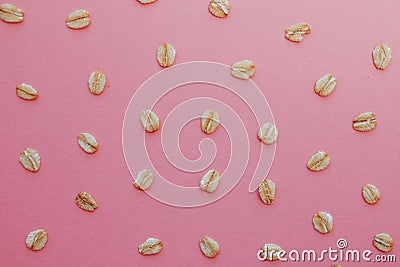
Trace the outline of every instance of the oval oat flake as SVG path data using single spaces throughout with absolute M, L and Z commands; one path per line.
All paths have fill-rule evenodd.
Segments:
M 74 11 L 67 16 L 66 20 L 66 24 L 68 28 L 75 29 L 81 29 L 87 27 L 90 23 L 90 21 L 89 12 L 83 9 L 79 9 L 79 10 Z
M 211 170 L 209 170 L 203 177 L 200 182 L 200 189 L 202 190 L 210 193 L 215 191 L 219 183 L 220 175 L 219 177 L 219 172 L 213 169 Z
M 228 16 L 230 9 L 230 4 L 228 0 L 211 0 L 209 4 L 209 9 L 210 13 L 216 17 L 220 18 L 224 18 Z
M 77 205 L 77 206 L 83 210 L 91 212 L 98 208 L 98 205 L 94 198 L 88 193 L 86 192 L 81 192 L 76 196 L 75 201 Z
M 362 191 L 362 195 L 365 202 L 372 205 L 377 203 L 380 199 L 380 193 L 377 187 L 371 184 L 367 184 L 363 186 Z
M 6 3 L 0 5 L 0 19 L 5 22 L 10 23 L 19 23 L 23 21 L 24 19 L 24 12 L 19 8 L 11 4 Z
M 327 153 L 323 151 L 319 151 L 310 158 L 307 163 L 307 168 L 312 171 L 320 171 L 326 168 L 327 168 L 330 163 L 330 157 Z
M 336 78 L 331 75 L 333 74 L 326 74 L 318 80 L 317 81 L 314 89 L 315 93 L 319 95 L 320 96 L 327 96 L 331 94 L 334 90 L 336 86 Z
M 22 83 L 23 84 L 19 84 L 16 88 L 16 93 L 19 98 L 26 100 L 33 100 L 37 98 L 38 96 L 38 92 L 30 85 L 29 85 Z
M 393 249 L 394 243 L 393 239 L 392 238 L 389 234 L 381 233 L 376 235 L 375 236 L 373 242 L 374 245 L 379 251 L 384 252 L 389 252 Z
M 389 64 L 391 60 L 392 55 L 391 50 L 388 46 L 384 44 L 381 44 L 376 46 L 372 53 L 373 58 L 373 62 L 376 68 L 379 69 L 383 70 L 386 69 Z
M 19 154 L 19 160 L 22 166 L 26 169 L 32 172 L 37 172 L 40 168 L 41 163 L 41 159 L 39 154 L 36 150 L 29 148 L 28 148 Z
M 218 112 L 217 112 L 213 110 L 209 110 L 205 111 L 202 117 L 201 122 L 202 131 L 207 134 L 210 134 L 214 132 L 218 127 L 220 123 L 220 118 Z
M 319 232 L 323 234 L 325 234 L 331 232 L 333 227 L 333 220 L 332 215 L 326 212 L 318 212 L 313 216 L 313 220 L 312 220 L 314 228 Z
M 255 73 L 255 67 L 253 62 L 249 60 L 245 60 L 237 62 L 231 66 L 231 73 L 233 77 L 245 80 L 247 80 L 252 77 Z
M 166 68 L 164 67 L 169 67 L 174 63 L 176 55 L 176 51 L 172 45 L 168 43 L 162 43 L 157 50 L 157 60 L 160 66 Z
M 106 85 L 106 78 L 105 74 L 100 71 L 95 71 L 91 73 L 88 80 L 88 85 L 89 89 L 92 94 L 98 95 L 102 93 Z
M 272 204 L 275 198 L 275 183 L 268 179 L 265 179 L 261 184 L 258 189 L 260 197 L 263 202 L 268 205 Z
M 80 133 L 77 138 L 78 143 L 82 150 L 87 153 L 91 154 L 96 152 L 97 151 L 99 146 L 94 136 L 89 133 Z
M 259 129 L 258 138 L 265 144 L 270 144 L 275 143 L 278 137 L 278 130 L 275 125 L 274 125 L 270 123 L 266 123 Z
M 153 111 L 149 110 L 144 110 L 146 111 L 142 111 L 140 116 L 141 122 L 143 127 L 146 131 L 151 133 L 157 131 L 159 128 L 159 119 L 158 117 Z
M 139 171 L 136 178 L 134 182 L 134 186 L 139 189 L 143 190 L 147 190 L 152 185 L 154 177 L 153 173 L 150 170 L 146 169 L 145 170 Z
M 148 238 L 144 243 L 138 246 L 138 252 L 142 255 L 152 255 L 160 253 L 163 247 L 163 243 L 161 241 L 156 238 Z
M 293 42 L 301 42 L 304 34 L 308 34 L 312 32 L 311 31 L 310 26 L 306 23 L 297 23 L 289 27 L 285 30 L 286 35 L 285 36 L 287 39 Z
M 209 258 L 213 258 L 217 256 L 219 254 L 220 250 L 219 244 L 213 239 L 210 237 L 206 236 L 202 238 L 199 243 L 201 251 L 203 254 L 205 256 Z
M 40 230 L 37 230 L 30 232 L 26 238 L 26 246 L 30 249 L 34 251 L 38 251 L 44 248 L 46 244 L 47 240 L 47 232 L 44 230 L 42 229 L 38 229 Z
M 279 253 L 283 250 L 281 246 L 280 246 L 276 244 L 270 243 L 268 244 L 264 244 L 262 247 L 263 252 L 262 258 L 268 261 L 274 261 L 279 259 Z
M 158 0 L 137 0 L 139 3 L 144 4 L 150 4 L 155 2 Z
M 356 116 L 353 120 L 353 129 L 355 129 L 357 131 L 364 132 L 372 130 L 376 127 L 377 122 L 375 116 L 376 115 L 372 112 L 365 112 Z

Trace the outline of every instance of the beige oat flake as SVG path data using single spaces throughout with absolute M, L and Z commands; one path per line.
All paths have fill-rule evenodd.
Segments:
M 86 192 L 81 192 L 76 196 L 75 201 L 77 205 L 77 206 L 83 210 L 87 211 L 92 212 L 98 208 L 98 205 L 94 198 L 88 193 Z
M 270 123 L 266 123 L 259 129 L 258 138 L 265 144 L 270 144 L 275 143 L 278 137 L 278 130 L 275 125 L 274 125 Z
M 22 166 L 26 169 L 32 172 L 37 172 L 40 168 L 41 163 L 41 159 L 40 156 L 36 150 L 29 148 L 28 148 L 19 154 L 19 160 Z
M 156 238 L 148 238 L 143 244 L 139 245 L 138 250 L 141 255 L 152 255 L 160 253 L 163 248 L 163 243 L 159 240 Z
M 150 110 L 146 110 L 141 112 L 141 117 L 140 115 L 142 125 L 144 129 L 148 132 L 154 132 L 158 130 L 159 128 L 159 120 L 158 116 L 152 111 Z
M 33 100 L 37 98 L 38 96 L 38 92 L 30 85 L 26 85 L 28 84 L 20 83 L 16 88 L 16 93 L 19 98 L 26 100 Z
M 295 42 L 301 42 L 304 34 L 308 34 L 312 32 L 311 31 L 310 26 L 306 23 L 298 23 L 288 27 L 285 31 L 286 35 L 285 35 L 288 40 Z
M 330 157 L 327 153 L 323 151 L 319 151 L 310 158 L 307 163 L 307 168 L 312 171 L 320 171 L 326 168 L 327 168 L 330 163 Z
M 391 50 L 388 46 L 384 44 L 379 44 L 381 45 L 377 45 L 373 51 L 372 56 L 373 54 L 373 62 L 376 68 L 379 69 L 383 70 L 386 69 L 389 64 L 391 60 L 392 55 Z
M 211 170 L 209 170 L 203 177 L 200 182 L 200 189 L 202 190 L 210 193 L 215 191 L 219 183 L 220 175 L 219 177 L 219 172 L 213 169 Z
M 47 240 L 47 232 L 44 230 L 42 229 L 38 229 L 40 230 L 37 230 L 30 232 L 26 238 L 26 246 L 30 249 L 34 251 L 38 251 L 44 248 L 46 244 Z
M 158 0 L 138 0 L 138 2 L 140 2 L 142 4 L 148 4 L 156 2 Z
M 201 124 L 202 130 L 204 133 L 210 134 L 214 132 L 218 127 L 220 123 L 220 118 L 218 112 L 217 112 L 213 110 L 206 110 L 203 115 L 201 120 Z
M 98 149 L 99 145 L 94 136 L 89 133 L 80 133 L 77 138 L 77 139 L 79 145 L 83 151 L 90 154 L 95 153 Z
M 10 23 L 19 23 L 23 21 L 24 19 L 24 12 L 19 8 L 11 4 L 6 3 L 0 5 L 0 19 L 5 22 Z
M 278 256 L 279 254 L 283 249 L 279 245 L 271 243 L 267 244 L 264 244 L 262 247 L 263 252 L 262 258 L 268 261 L 273 261 L 278 260 Z
M 331 94 L 334 90 L 336 86 L 336 78 L 331 74 L 326 74 L 317 81 L 314 89 L 316 94 L 317 94 L 320 96 L 327 96 Z
M 253 62 L 249 60 L 243 60 L 233 64 L 231 68 L 231 73 L 233 77 L 245 80 L 247 80 L 252 77 L 255 73 L 255 67 Z
M 321 233 L 324 234 L 331 232 L 333 227 L 333 220 L 332 215 L 326 212 L 317 212 L 313 217 L 313 225 L 316 230 Z
M 224 18 L 228 16 L 230 9 L 230 4 L 228 0 L 210 0 L 209 7 L 209 9 L 210 13 L 216 17 L 220 18 Z
M 379 251 L 384 252 L 389 252 L 393 249 L 394 243 L 393 239 L 392 238 L 389 234 L 381 233 L 376 235 L 375 236 L 373 242 L 374 245 Z
M 139 171 L 135 180 L 134 181 L 134 186 L 139 189 L 143 190 L 147 190 L 152 185 L 154 177 L 153 173 L 150 170 L 146 169 L 145 170 Z
M 201 238 L 199 243 L 201 251 L 203 254 L 205 256 L 209 258 L 213 258 L 217 256 L 219 254 L 220 250 L 219 244 L 213 239 L 211 237 L 205 236 L 202 238 Z
M 176 51 L 172 45 L 168 43 L 162 43 L 157 50 L 157 60 L 160 66 L 163 67 L 169 67 L 174 63 L 176 55 Z
M 353 120 L 353 129 L 363 132 L 373 130 L 376 126 L 377 122 L 375 116 L 376 115 L 372 112 L 365 112 L 356 116 Z
M 371 184 L 367 184 L 362 187 L 362 195 L 365 202 L 372 205 L 377 203 L 380 199 L 380 193 L 377 187 Z
M 67 18 L 66 19 L 66 24 L 68 28 L 75 29 L 81 29 L 87 27 L 90 23 L 90 21 L 89 12 L 83 9 L 78 9 L 80 10 L 76 10 L 69 14 Z
M 258 188 L 259 194 L 263 202 L 268 205 L 272 204 L 275 198 L 275 183 L 272 181 L 268 179 L 264 179 L 264 180 Z
M 100 71 L 95 71 L 91 73 L 88 80 L 88 85 L 89 89 L 92 94 L 98 95 L 102 93 L 106 85 L 106 78 L 105 74 Z

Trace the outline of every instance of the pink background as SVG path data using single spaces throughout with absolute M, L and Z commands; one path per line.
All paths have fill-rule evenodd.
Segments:
M 25 21 L 17 26 L 0 22 L 1 49 L 0 80 L 3 102 L 0 108 L 1 129 L 0 222 L 2 233 L 0 255 L 3 266 L 262 266 L 269 263 L 257 261 L 256 252 L 264 242 L 276 243 L 287 249 L 311 249 L 320 250 L 335 246 L 337 238 L 346 238 L 350 249 L 368 249 L 378 253 L 371 243 L 375 233 L 386 232 L 400 243 L 398 223 L 400 218 L 398 189 L 400 185 L 398 170 L 400 156 L 397 143 L 400 132 L 397 111 L 400 95 L 398 91 L 400 67 L 396 56 L 400 48 L 400 36 L 398 32 L 400 3 L 396 1 L 287 1 L 231 1 L 231 13 L 225 21 L 214 17 L 207 12 L 208 1 L 161 1 L 145 7 L 134 1 L 50 1 L 30 2 L 14 0 L 13 4 L 25 10 Z M 276 203 L 266 207 L 256 195 L 247 192 L 253 164 L 235 189 L 220 201 L 206 207 L 190 209 L 174 208 L 160 203 L 134 188 L 122 154 L 121 133 L 124 112 L 135 90 L 149 77 L 161 69 L 155 61 L 155 50 L 164 41 L 170 42 L 177 50 L 176 64 L 200 59 L 230 64 L 242 59 L 252 59 L 258 69 L 254 80 L 263 91 L 272 109 L 280 132 L 275 161 L 269 176 L 277 185 Z M 174 104 L 198 94 L 217 98 L 228 102 L 247 118 L 246 127 L 252 132 L 257 126 L 245 105 L 222 89 L 211 86 L 193 85 L 183 87 L 181 92 L 160 101 L 160 118 L 166 115 Z M 192 123 L 183 130 L 181 142 L 185 154 L 195 159 L 198 155 L 197 146 L 203 135 L 197 131 L 198 123 Z M 86 8 L 91 14 L 92 24 L 84 30 L 74 31 L 66 28 L 64 21 L 67 14 L 78 8 Z M 393 60 L 386 71 L 377 71 L 372 64 L 371 51 L 378 43 L 387 43 L 393 52 Z M 370 110 L 376 112 L 378 128 L 370 133 L 357 133 L 351 127 L 352 116 Z M 23 169 L 18 162 L 18 154 L 27 147 L 37 148 L 42 158 L 41 170 L 34 174 Z M 313 94 L 314 81 L 329 71 L 339 79 L 336 91 L 326 99 Z M 301 44 L 291 43 L 284 38 L 283 29 L 299 20 L 311 24 L 312 33 L 306 36 Z M 305 167 L 305 161 L 319 149 L 327 151 L 332 157 L 331 167 L 320 173 L 311 173 Z M 313 213 L 323 210 L 330 212 L 334 218 L 334 231 L 327 235 L 318 234 L 310 225 Z M 43 251 L 35 253 L 25 247 L 25 237 L 30 231 L 45 227 L 50 237 Z M 86 87 L 90 71 L 103 70 L 109 81 L 109 86 L 101 96 L 92 96 Z M 203 235 L 209 235 L 218 241 L 221 247 L 221 255 L 210 261 L 199 252 L 198 241 Z M 137 246 L 150 236 L 158 237 L 166 244 L 160 255 L 144 257 L 137 253 Z M 94 155 L 84 154 L 76 144 L 76 136 L 83 131 L 91 132 L 100 143 L 100 150 Z M 79 191 L 87 191 L 94 195 L 100 206 L 92 215 L 75 207 L 74 198 Z M 369 206 L 361 199 L 361 186 L 366 183 L 374 183 L 380 190 L 383 197 L 377 206 Z M 41 94 L 36 101 L 28 102 L 15 97 L 15 86 L 22 82 L 33 85 Z M 218 146 L 217 167 L 226 165 L 226 135 L 220 130 L 214 138 Z M 177 184 L 196 185 L 199 177 L 171 177 Z M 342 266 L 381 266 L 385 264 L 343 263 Z M 154 158 L 160 159 L 159 146 L 150 150 Z M 170 169 L 161 157 L 159 166 L 169 173 Z M 308 265 L 329 267 L 329 261 Z M 275 262 L 276 267 L 295 264 Z M 398 255 L 399 248 L 395 246 L 392 253 Z

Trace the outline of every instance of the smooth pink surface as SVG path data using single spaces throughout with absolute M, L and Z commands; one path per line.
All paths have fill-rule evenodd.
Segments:
M 133 1 L 100 1 L 11 1 L 26 12 L 24 23 L 15 25 L 0 22 L 1 50 L 0 78 L 3 102 L 0 108 L 1 129 L 0 222 L 2 233 L 0 256 L 2 266 L 261 266 L 270 263 L 257 261 L 256 252 L 264 242 L 276 243 L 287 249 L 311 249 L 320 250 L 335 247 L 337 238 L 346 238 L 350 249 L 369 249 L 378 254 L 371 242 L 375 233 L 386 232 L 400 243 L 398 223 L 400 218 L 398 190 L 400 186 L 398 175 L 400 125 L 398 121 L 400 66 L 397 55 L 400 50 L 400 36 L 398 32 L 400 3 L 396 1 L 287 1 L 231 1 L 231 13 L 225 21 L 211 16 L 207 10 L 208 1 L 160 1 L 147 7 Z M 177 63 L 199 60 L 217 61 L 229 65 L 241 59 L 252 59 L 258 69 L 254 80 L 263 91 L 272 109 L 279 131 L 276 157 L 269 176 L 277 185 L 276 203 L 266 207 L 256 195 L 247 192 L 251 176 L 251 166 L 237 187 L 223 199 L 207 207 L 189 209 L 175 208 L 160 203 L 134 188 L 122 154 L 121 134 L 124 112 L 135 90 L 149 77 L 161 69 L 155 61 L 155 49 L 166 40 L 177 49 Z M 203 85 L 193 86 L 196 90 L 185 87 L 168 101 L 161 101 L 157 111 L 164 117 L 178 103 L 198 94 L 224 100 L 250 120 L 245 124 L 252 132 L 257 126 L 248 108 L 225 90 Z M 64 21 L 69 12 L 82 7 L 91 12 L 92 24 L 84 30 L 74 31 L 66 28 Z M 386 71 L 377 71 L 372 64 L 371 51 L 378 43 L 386 43 L 393 50 L 393 60 Z M 27 147 L 37 148 L 42 158 L 41 170 L 34 174 L 23 169 L 18 162 L 18 153 Z M 375 111 L 378 122 L 377 129 L 368 133 L 357 133 L 351 127 L 352 116 L 365 111 Z M 199 127 L 194 121 L 183 130 L 181 142 L 184 154 L 193 159 L 198 157 L 197 146 L 203 135 L 190 133 Z M 335 93 L 323 99 L 312 92 L 315 80 L 330 71 L 339 80 Z M 311 173 L 304 167 L 308 157 L 321 148 L 331 154 L 332 162 L 328 169 L 319 173 Z M 312 31 L 300 44 L 288 42 L 282 32 L 288 25 L 304 20 L 311 25 Z M 316 211 L 328 211 L 334 216 L 334 231 L 327 235 L 321 235 L 312 229 L 311 218 Z M 45 250 L 35 253 L 25 247 L 25 237 L 31 230 L 45 228 L 50 236 Z M 90 94 L 87 88 L 87 78 L 92 70 L 103 70 L 109 81 L 109 86 L 100 97 Z M 199 252 L 198 241 L 203 235 L 209 235 L 218 241 L 221 247 L 221 255 L 210 261 Z M 137 253 L 137 245 L 152 236 L 160 238 L 166 246 L 158 256 L 143 257 Z M 76 143 L 76 136 L 83 131 L 91 132 L 100 143 L 100 150 L 94 156 L 83 153 Z M 101 207 L 92 214 L 85 213 L 74 205 L 75 194 L 85 190 L 94 195 Z M 373 183 L 380 189 L 383 199 L 375 206 L 369 206 L 361 199 L 361 186 L 366 183 Z M 22 82 L 33 85 L 41 93 L 37 101 L 27 102 L 15 97 L 15 86 Z M 226 137 L 221 130 L 215 138 L 218 148 L 217 162 L 226 166 Z M 166 167 L 157 147 L 150 149 L 161 168 Z M 174 181 L 195 185 L 199 179 L 176 177 Z M 385 266 L 377 263 L 340 263 L 344 266 Z M 306 264 L 313 266 L 330 266 L 330 262 Z M 275 262 L 276 267 L 296 264 Z M 398 244 L 391 253 L 399 255 Z

